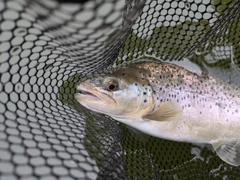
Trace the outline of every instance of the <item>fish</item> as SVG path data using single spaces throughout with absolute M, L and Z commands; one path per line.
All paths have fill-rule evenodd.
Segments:
M 236 166 L 240 166 L 240 87 L 212 76 L 205 72 L 198 74 L 188 70 L 181 66 L 163 62 L 139 62 L 110 70 L 106 70 L 101 73 L 93 75 L 78 83 L 76 87 L 79 92 L 75 94 L 75 99 L 83 106 L 93 111 L 107 115 L 120 122 L 149 135 L 160 138 L 169 140 L 182 142 L 211 144 L 218 155 L 222 160 L 231 165 Z

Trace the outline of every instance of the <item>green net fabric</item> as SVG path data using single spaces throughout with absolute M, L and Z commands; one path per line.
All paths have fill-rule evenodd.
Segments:
M 106 116 L 92 112 L 80 106 L 74 98 L 76 83 L 90 73 L 127 62 L 145 59 L 162 60 L 190 67 L 195 70 L 204 69 L 213 75 L 240 85 L 239 75 L 240 59 L 240 2 L 227 0 L 193 0 L 181 1 L 159 0 L 153 1 L 131 0 L 118 0 L 106 1 L 102 0 L 66 1 L 0 0 L 0 179 L 101 179 L 174 179 L 238 179 L 240 175 L 240 169 L 224 163 L 209 146 L 174 142 L 148 136 L 119 123 Z

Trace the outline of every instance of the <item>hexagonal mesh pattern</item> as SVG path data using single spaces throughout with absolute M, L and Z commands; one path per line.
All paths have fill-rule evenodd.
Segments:
M 75 3 L 52 1 L 9 0 L 0 2 L 0 174 L 0 179 L 173 179 L 235 179 L 239 177 L 240 169 L 226 164 L 220 160 L 208 146 L 201 147 L 196 145 L 174 142 L 155 138 L 140 133 L 114 121 L 108 117 L 89 111 L 82 107 L 74 100 L 75 86 L 78 81 L 89 73 L 127 61 L 145 58 L 152 58 L 170 61 L 177 60 L 187 61 L 196 64 L 201 68 L 207 69 L 212 74 L 239 84 L 240 34 L 240 2 L 225 0 L 154 1 L 128 0 L 99 1 L 89 0 Z

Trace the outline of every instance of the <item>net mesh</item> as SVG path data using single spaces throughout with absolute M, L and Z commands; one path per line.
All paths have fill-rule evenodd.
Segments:
M 240 2 L 227 0 L 147 1 L 136 0 L 94 1 L 53 1 L 11 0 L 5 1 L 1 0 L 0 5 L 0 174 L 0 179 L 173 179 L 237 179 L 240 173 L 240 169 L 226 164 L 212 151 L 211 147 L 169 141 L 148 136 L 114 121 L 108 117 L 85 109 L 74 100 L 75 86 L 77 82 L 91 72 L 97 72 L 106 67 L 120 64 L 124 62 L 147 58 L 152 59 L 159 59 L 176 63 L 191 64 L 191 67 L 205 69 L 213 75 L 234 83 L 239 84 L 240 48 Z

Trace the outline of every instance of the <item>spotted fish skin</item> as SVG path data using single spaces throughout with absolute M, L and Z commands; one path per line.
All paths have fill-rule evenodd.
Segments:
M 91 94 L 76 94 L 76 98 L 80 104 L 94 111 L 106 114 L 110 116 L 114 119 L 146 133 L 156 137 L 178 141 L 197 143 L 211 143 L 221 159 L 230 164 L 236 166 L 240 166 L 240 109 L 240 91 L 238 86 L 228 83 L 212 77 L 205 73 L 199 75 L 189 71 L 182 67 L 168 63 L 152 62 L 144 62 L 130 65 L 118 70 L 96 76 L 78 84 L 77 88 L 82 91 L 86 91 Z M 110 85 L 116 85 L 116 89 L 112 90 Z
M 238 132 L 236 128 L 231 127 L 240 127 L 240 87 L 222 81 L 209 76 L 205 73 L 199 77 L 199 75 L 189 71 L 182 67 L 166 63 L 159 63 L 153 62 L 151 63 L 141 63 L 135 66 L 138 68 L 148 70 L 148 74 L 141 73 L 142 78 L 148 81 L 153 90 L 153 94 L 155 102 L 155 108 L 160 107 L 163 102 L 172 101 L 178 104 L 181 108 L 183 113 L 180 121 L 176 121 L 175 125 L 178 124 L 176 127 L 176 132 L 178 132 L 176 136 L 177 141 L 178 137 L 186 133 L 189 134 L 189 128 L 192 129 L 193 136 L 203 132 L 200 128 L 209 130 L 215 127 L 217 132 L 210 135 L 206 132 L 202 133 L 206 135 L 201 141 L 206 141 L 205 139 L 211 140 L 213 136 L 218 136 L 231 137 L 236 133 L 240 138 L 240 131 Z M 187 136 L 185 141 L 192 141 Z

